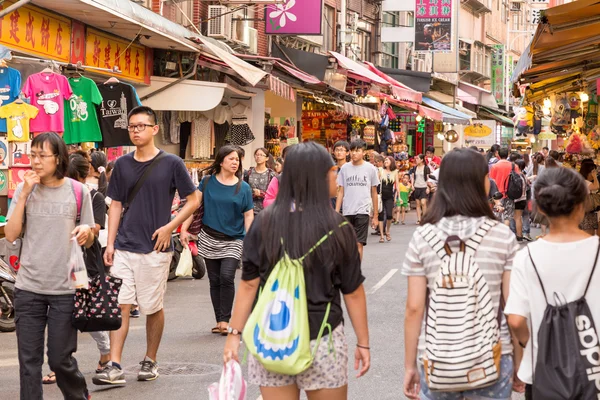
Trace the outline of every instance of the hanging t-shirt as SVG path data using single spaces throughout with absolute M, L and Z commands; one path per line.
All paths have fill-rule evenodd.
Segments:
M 71 98 L 65 101 L 65 128 L 64 139 L 67 144 L 87 142 L 98 142 L 102 141 L 102 136 L 100 129 L 95 105 L 96 106 L 102 104 L 102 97 L 95 82 L 88 78 L 82 77 L 68 79 L 74 94 Z
M 128 124 L 128 113 L 135 107 L 141 104 L 135 90 L 131 85 L 119 82 L 120 83 L 99 84 L 98 89 L 103 99 L 99 109 L 99 117 L 104 147 L 132 146 L 127 128 Z
M 0 117 L 4 119 L 7 125 L 8 141 L 15 142 L 28 142 L 30 139 L 30 120 L 36 117 L 39 111 L 38 108 L 22 102 L 18 103 L 13 103 L 15 102 L 0 107 Z
M 21 82 L 21 75 L 19 71 L 13 68 L 0 68 L 0 106 L 3 106 L 12 103 L 18 96 L 20 92 Z M 0 132 L 7 132 L 7 121 L 3 117 L 0 121 Z
M 51 131 L 60 133 L 64 132 L 64 101 L 70 98 L 73 94 L 67 78 L 61 75 L 53 73 L 40 72 L 29 76 L 23 88 L 23 93 L 31 100 L 31 104 L 35 106 L 39 109 L 39 113 L 37 117 L 30 122 L 30 129 L 33 133 Z

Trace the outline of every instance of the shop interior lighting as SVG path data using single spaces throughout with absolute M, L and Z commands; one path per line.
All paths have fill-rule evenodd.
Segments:
M 444 141 L 445 139 L 445 135 L 442 133 L 437 133 L 437 137 L 440 141 Z
M 421 115 L 417 115 L 415 119 L 416 119 L 417 122 L 420 122 L 422 120 L 422 116 Z
M 544 107 L 542 111 L 543 111 L 544 115 L 548 116 L 549 114 L 550 116 L 550 111 L 551 111 L 549 107 Z
M 536 142 L 536 138 L 535 137 L 531 137 L 530 139 L 530 143 L 533 144 Z
M 588 102 L 589 98 L 588 94 L 584 92 L 581 92 L 579 95 L 580 99 L 583 103 Z
M 544 109 L 550 109 L 551 107 L 551 101 L 549 97 L 546 97 L 543 102 L 543 105 Z

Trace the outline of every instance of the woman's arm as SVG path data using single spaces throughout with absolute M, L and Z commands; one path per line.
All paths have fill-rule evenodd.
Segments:
M 256 278 L 249 281 L 242 280 L 238 288 L 235 298 L 235 302 L 231 318 L 229 325 L 240 332 L 242 332 L 250 315 L 252 308 L 260 282 L 260 278 Z M 234 335 L 230 334 L 227 338 L 223 355 L 224 363 L 227 363 L 231 358 L 239 362 L 239 358 L 238 354 L 241 339 L 241 335 Z
M 597 191 L 599 188 L 600 190 L 600 184 L 597 177 L 596 170 L 593 170 L 591 174 L 592 176 L 592 180 L 590 185 L 589 186 L 590 192 Z
M 357 347 L 355 353 L 355 370 L 359 369 L 359 364 L 362 360 L 362 366 L 357 375 L 357 378 L 366 374 L 370 367 L 370 353 L 369 336 L 367 314 L 366 297 L 363 284 L 361 284 L 355 291 L 344 296 L 344 301 L 357 338 Z
M 244 219 L 245 231 L 248 232 L 253 222 L 254 218 L 254 211 L 252 208 L 244 213 Z
M 405 369 L 406 373 L 404 381 L 404 394 L 410 399 L 419 399 L 420 385 L 420 377 L 417 365 L 418 342 L 421 330 L 425 309 L 427 290 L 427 278 L 424 276 L 408 276 L 408 291 L 405 316 L 404 334 L 405 336 Z

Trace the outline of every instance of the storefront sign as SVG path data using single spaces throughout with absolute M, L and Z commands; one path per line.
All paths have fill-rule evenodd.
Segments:
M 415 52 L 452 52 L 452 0 L 417 0 L 415 12 Z
M 312 35 L 321 35 L 323 4 L 322 0 L 288 0 L 284 2 L 267 6 L 266 11 L 266 34 L 272 34 Z
M 71 20 L 60 15 L 26 4 L 0 19 L 0 43 L 13 50 L 40 57 L 59 61 L 68 62 L 70 57 L 71 31 Z M 4 9 L 15 3 L 15 0 L 7 0 L 0 5 L 0 9 Z
M 308 140 L 315 141 L 327 147 L 331 147 L 336 142 L 340 140 L 347 140 L 347 114 L 336 109 L 332 109 L 327 111 L 302 111 L 302 140 Z
M 504 104 L 504 85 L 505 77 L 504 73 L 505 69 L 505 62 L 504 45 L 500 44 L 493 46 L 495 51 L 492 56 L 492 69 L 491 90 L 493 95 L 495 99 L 498 104 Z
M 545 133 L 540 133 L 537 137 L 538 140 L 555 140 L 557 139 L 557 135 L 549 132 L 543 132 Z
M 125 80 L 129 80 L 139 82 L 144 82 L 146 75 L 146 48 L 142 46 L 134 44 L 130 45 L 129 41 L 122 39 L 88 27 L 86 34 L 85 64 L 101 68 L 112 69 L 116 67 L 121 72 L 118 76 Z M 113 75 L 107 72 L 106 75 Z
M 472 123 L 464 128 L 465 144 L 469 145 L 490 146 L 496 143 L 495 137 L 496 123 L 494 120 L 473 120 Z

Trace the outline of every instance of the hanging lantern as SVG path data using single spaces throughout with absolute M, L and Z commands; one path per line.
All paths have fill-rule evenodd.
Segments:
M 458 141 L 459 137 L 458 133 L 454 130 L 448 130 L 444 135 L 445 140 L 449 142 L 450 143 L 454 143 Z

